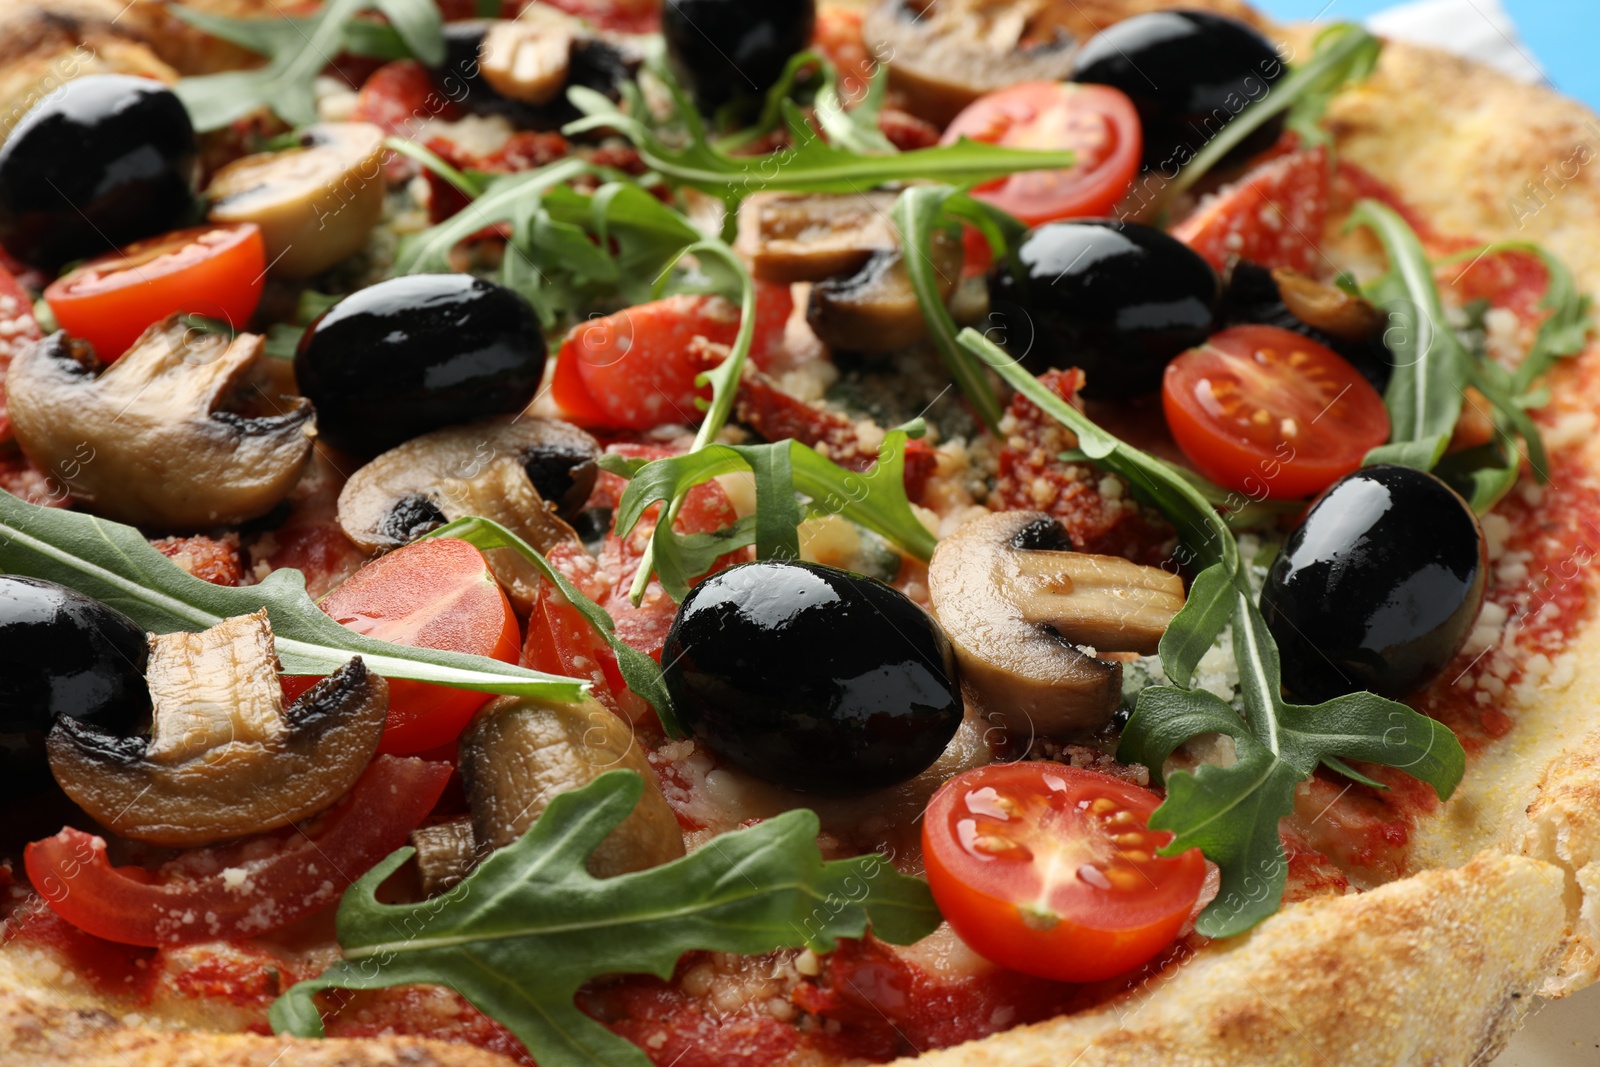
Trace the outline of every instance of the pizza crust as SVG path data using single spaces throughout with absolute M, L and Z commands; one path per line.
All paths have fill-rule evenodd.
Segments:
M 1456 799 L 1416 829 L 1413 857 L 1424 871 L 1362 895 L 1316 899 L 1286 908 L 1245 937 L 1205 949 L 1152 984 L 1100 1009 L 1025 1027 L 916 1059 L 934 1067 L 1123 1064 L 1390 1064 L 1483 1062 L 1501 1050 L 1535 993 L 1563 994 L 1595 980 L 1600 963 L 1600 740 L 1590 709 L 1600 706 L 1600 668 L 1580 672 L 1565 691 L 1542 693 L 1514 711 L 1517 727 L 1472 767 Z M 1443 232 L 1540 241 L 1570 264 L 1586 292 L 1600 290 L 1599 120 L 1577 103 L 1444 53 L 1391 42 L 1371 83 L 1341 96 L 1330 114 L 1344 156 L 1388 182 Z M 275 1061 L 331 1067 L 403 1064 L 478 1067 L 509 1061 L 476 1048 L 403 1038 L 307 1042 L 260 1036 L 181 1033 L 132 1026 L 41 992 L 0 953 L 0 1047 L 38 1065 L 145 1064 L 265 1065 Z M 1561 372 L 1557 404 L 1594 395 L 1583 383 L 1600 372 L 1600 357 L 1593 349 Z M 1584 662 L 1600 663 L 1600 626 L 1589 623 L 1571 646 Z M 1309 33 L 1291 30 L 1285 37 L 1301 56 L 1310 54 Z M 1549 193 L 1533 211 L 1528 181 L 1538 181 Z M 1590 442 L 1586 467 L 1600 471 L 1600 441 Z

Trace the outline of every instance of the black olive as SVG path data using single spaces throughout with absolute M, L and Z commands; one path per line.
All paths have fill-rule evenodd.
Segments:
M 499 285 L 464 274 L 401 276 L 356 292 L 315 319 L 302 338 L 294 360 L 298 387 L 315 404 L 319 434 L 337 447 L 358 455 L 373 455 L 427 431 L 492 415 L 520 412 L 534 396 L 544 372 L 546 345 L 532 308 L 523 297 Z
M 684 726 L 726 761 L 762 778 L 794 789 L 831 794 L 859 793 L 905 781 L 934 763 L 963 720 L 963 707 L 952 647 L 936 621 L 901 592 L 870 578 L 822 565 L 773 561 L 740 565 L 717 573 L 694 587 L 680 606 L 663 650 L 664 675 Z
M 59 718 L 73 718 L 110 733 L 129 734 L 146 724 L 152 707 L 144 675 L 148 654 L 145 632 L 122 614 L 82 594 L 45 581 L 11 575 L 0 575 L 0 773 L 0 793 L 15 795 L 48 785 L 49 775 L 43 739 Z
M 470 113 L 501 116 L 518 128 L 540 131 L 555 131 L 583 116 L 567 98 L 565 88 L 547 103 L 537 105 L 503 96 L 482 76 L 479 66 L 479 54 L 484 36 L 494 20 L 478 19 L 445 23 L 445 60 L 431 73 L 440 92 Z M 622 84 L 634 77 L 639 66 L 637 58 L 626 55 L 617 46 L 600 38 L 577 36 L 569 54 L 566 87 L 579 86 L 596 91 L 615 101 L 620 99 Z
M 708 114 L 733 101 L 751 102 L 763 96 L 780 78 L 790 57 L 810 46 L 815 19 L 815 0 L 769 0 L 760 4 L 746 0 L 667 0 L 662 13 L 662 30 L 669 63 L 680 82 L 688 88 L 698 107 Z
M 176 95 L 157 80 L 103 73 L 70 80 L 22 118 L 0 148 L 0 244 L 23 261 L 51 271 L 68 262 L 180 227 L 196 209 L 193 192 L 198 156 L 196 137 L 188 114 Z
M 1072 80 L 1110 85 L 1127 94 L 1138 109 L 1143 130 L 1145 166 L 1170 179 L 1248 105 L 1262 99 L 1288 69 L 1268 39 L 1243 22 L 1207 12 L 1179 10 L 1146 13 L 1115 23 L 1086 42 L 1077 54 Z M 1282 132 L 1285 118 L 1281 113 L 1249 136 L 1225 157 L 1224 164 L 1240 162 L 1273 146 Z
M 1164 366 L 1180 353 L 1203 342 L 1214 330 L 1220 283 L 1212 267 L 1188 246 L 1155 227 L 1110 220 L 1078 220 L 1041 225 L 1026 236 L 1010 256 L 990 269 L 991 335 L 1032 370 L 1076 366 L 1087 373 L 1086 397 L 1120 399 L 1159 389 Z
M 1348 362 L 1382 395 L 1393 373 L 1393 356 L 1384 342 L 1384 329 L 1382 322 L 1367 336 L 1357 339 L 1339 336 L 1309 324 L 1296 315 L 1286 304 L 1272 270 L 1250 261 L 1240 261 L 1234 265 L 1224 292 L 1218 317 L 1219 325 L 1260 324 L 1276 326 L 1301 334 L 1333 350 Z
M 1315 703 L 1364 689 L 1397 699 L 1417 691 L 1444 668 L 1471 632 L 1483 599 L 1487 567 L 1484 540 L 1475 514 L 1455 492 L 1433 474 L 1398 466 L 1380 465 L 1359 470 L 1337 481 L 1315 503 L 1272 564 L 1261 598 L 1261 609 L 1280 650 L 1284 689 L 1298 703 Z

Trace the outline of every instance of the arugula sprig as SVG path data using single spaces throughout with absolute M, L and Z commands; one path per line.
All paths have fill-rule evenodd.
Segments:
M 784 106 L 799 94 L 802 75 L 807 75 L 814 86 L 812 105 L 815 117 L 832 144 L 863 154 L 892 154 L 898 151 L 881 132 L 878 121 L 887 87 L 887 66 L 880 64 L 869 79 L 866 91 L 855 107 L 847 109 L 840 95 L 837 68 L 819 52 L 805 50 L 791 57 L 778 81 L 768 92 L 761 114 L 754 124 L 715 141 L 715 147 L 726 152 L 746 145 L 776 129 L 784 117 Z
M 435 66 L 445 58 L 441 15 L 433 0 L 329 0 L 315 15 L 301 19 L 234 19 L 174 4 L 167 10 L 205 32 L 270 58 L 264 67 L 182 78 L 174 88 L 201 133 L 219 128 L 262 108 L 268 108 L 291 125 L 303 125 L 317 121 L 314 78 L 350 44 L 387 55 L 403 44 L 406 53 Z M 375 9 L 388 18 L 393 36 L 376 26 L 360 24 L 355 16 Z
M 754 544 L 760 559 L 799 559 L 798 527 L 804 518 L 836 514 L 876 533 L 923 561 L 931 558 L 936 539 L 917 518 L 905 493 L 903 478 L 906 441 L 925 432 L 920 420 L 887 432 L 876 464 L 865 473 L 844 469 L 801 442 L 789 440 L 757 445 L 711 445 L 689 454 L 646 462 L 613 455 L 601 459 L 601 467 L 631 480 L 615 515 L 617 534 L 626 537 L 652 505 L 682 498 L 691 488 L 724 474 L 746 472 L 754 476 L 756 513 L 713 533 L 683 534 L 658 521 L 652 536 L 657 574 L 670 597 L 681 602 L 695 578 L 704 573 L 718 556 Z M 804 513 L 796 500 L 797 493 L 809 499 Z
M 0 571 L 48 580 L 86 594 L 120 611 L 146 630 L 161 633 L 204 630 L 228 618 L 267 609 L 284 674 L 326 676 L 358 654 L 368 667 L 387 678 L 413 680 L 478 691 L 569 701 L 580 699 L 587 683 L 517 667 L 482 657 L 396 645 L 354 633 L 323 613 L 307 593 L 302 573 L 291 568 L 277 569 L 256 586 L 220 587 L 191 576 L 150 545 L 137 529 L 81 513 L 31 505 L 0 491 Z
M 1221 869 L 1221 892 L 1197 919 L 1196 930 L 1210 938 L 1238 935 L 1276 911 L 1286 883 L 1287 867 L 1277 821 L 1292 811 L 1295 786 L 1324 762 L 1371 785 L 1342 761 L 1356 759 L 1399 768 L 1432 786 L 1441 799 L 1447 798 L 1465 773 L 1465 754 L 1449 728 L 1400 704 L 1369 693 L 1356 693 L 1314 706 L 1291 705 L 1282 699 L 1278 653 L 1249 585 L 1233 535 L 1194 485 L 1163 462 L 1113 437 L 1058 397 L 976 331 L 967 328 L 958 341 L 1053 418 L 1077 434 L 1082 453 L 1128 480 L 1135 493 L 1160 507 L 1177 528 L 1187 554 L 1180 560 L 1200 567 L 1185 604 L 1164 635 L 1158 650 L 1171 685 L 1149 687 L 1140 693 L 1119 745 L 1118 758 L 1146 765 L 1159 782 L 1166 759 L 1190 737 L 1224 734 L 1233 740 L 1235 762 L 1225 767 L 1208 764 L 1167 776 L 1168 797 L 1151 817 L 1150 827 L 1175 833 L 1166 856 L 1197 846 Z M 1191 684 L 1198 661 L 1230 624 L 1240 677 L 1239 710 Z
M 868 930 L 889 943 L 910 944 L 936 929 L 940 918 L 926 883 L 900 874 L 878 853 L 824 863 L 816 845 L 820 822 L 811 810 L 798 809 L 717 838 L 714 844 L 660 867 L 605 879 L 594 879 L 584 868 L 586 857 L 630 813 L 643 793 L 642 779 L 632 771 L 609 771 L 583 788 L 556 796 L 521 841 L 492 853 L 456 889 L 419 904 L 380 904 L 377 888 L 413 854 L 410 847 L 397 851 L 350 887 L 339 904 L 337 930 L 343 958 L 317 978 L 296 984 L 273 1004 L 269 1018 L 277 1032 L 320 1037 L 325 1027 L 313 996 L 327 989 L 372 989 L 419 983 L 447 984 L 510 1029 L 542 1067 L 649 1067 L 644 1053 L 577 1009 L 573 999 L 585 981 L 611 974 L 651 974 L 666 980 L 686 951 L 699 950 L 752 954 L 802 946 L 831 952 L 840 937 L 860 937 Z
M 1516 242 L 1493 244 L 1443 261 L 1475 260 L 1500 251 L 1524 251 L 1540 256 L 1549 280 L 1542 306 L 1549 311 L 1527 356 L 1514 372 L 1468 349 L 1446 318 L 1432 263 L 1415 232 L 1393 208 L 1374 200 L 1363 200 L 1352 210 L 1349 226 L 1368 228 L 1384 248 L 1388 270 L 1366 287 L 1366 295 L 1389 314 L 1392 326 L 1384 337 L 1396 364 L 1385 396 L 1392 427 L 1391 442 L 1368 453 L 1366 463 L 1396 463 L 1437 472 L 1460 489 L 1477 511 L 1485 512 L 1513 488 L 1524 458 L 1538 481 L 1548 481 L 1548 458 L 1539 429 L 1529 413 L 1549 400 L 1539 383 L 1559 359 L 1581 352 L 1592 326 L 1588 304 L 1565 265 L 1538 245 Z M 1496 439 L 1487 447 L 1445 457 L 1470 384 L 1489 401 Z
M 1364 80 L 1376 66 L 1383 42 L 1355 23 L 1336 23 L 1321 31 L 1315 39 L 1313 56 L 1270 86 L 1264 95 L 1239 113 L 1183 166 L 1176 176 L 1162 191 L 1162 204 L 1188 190 L 1253 133 L 1279 115 L 1288 112 L 1287 124 L 1307 144 L 1322 144 L 1331 140 L 1319 124 L 1334 96 L 1346 86 Z

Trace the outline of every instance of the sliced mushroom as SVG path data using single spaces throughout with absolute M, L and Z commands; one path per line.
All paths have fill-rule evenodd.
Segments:
M 497 20 L 490 24 L 479 48 L 479 69 L 484 79 L 502 96 L 536 105 L 548 104 L 564 87 L 568 78 L 569 61 L 575 37 L 572 24 L 566 16 L 544 5 L 528 6 L 515 20 Z
M 425 434 L 382 454 L 356 472 L 339 493 L 338 519 L 348 538 L 368 551 L 389 551 L 457 518 L 474 515 L 498 521 L 542 552 L 577 536 L 561 515 L 576 516 L 594 486 L 600 449 L 594 438 L 564 422 L 528 417 L 491 419 Z M 506 548 L 486 553 L 493 571 L 519 606 L 530 606 L 537 592 L 538 575 L 518 554 Z
M 1356 343 L 1367 341 L 1383 332 L 1387 324 L 1385 313 L 1363 297 L 1323 283 L 1287 268 L 1277 268 L 1271 272 L 1283 304 L 1296 318 L 1341 340 Z
M 1076 42 L 1068 22 L 1071 5 L 1060 0 L 884 0 L 867 14 L 862 30 L 871 54 L 888 58 L 890 86 L 904 95 L 907 110 L 942 127 L 981 95 L 1026 80 L 1060 81 L 1070 77 Z
M 318 274 L 365 248 L 371 233 L 381 219 L 386 192 L 382 169 L 385 151 L 382 128 L 366 123 L 329 123 L 310 126 L 300 133 L 300 147 L 249 156 L 222 167 L 213 178 L 205 194 L 212 202 L 208 217 L 213 222 L 254 222 L 262 229 L 270 273 L 283 279 L 302 279 Z
M 100 824 L 126 838 L 172 847 L 199 846 L 282 827 L 326 808 L 351 788 L 374 754 L 387 716 L 388 683 L 368 671 L 359 657 L 351 660 L 284 709 L 271 626 L 265 611 L 229 619 L 201 633 L 152 634 L 148 679 L 154 708 L 151 736 L 115 737 L 70 717 L 60 718 L 47 739 L 47 750 L 53 775 L 67 795 Z
M 279 414 L 255 417 L 226 409 L 263 353 L 264 338 L 248 333 L 229 338 L 186 326 L 175 316 L 148 329 L 127 353 L 107 368 L 94 354 L 92 348 L 59 332 L 24 350 L 12 363 L 6 383 L 10 415 L 18 442 L 36 464 L 60 478 L 74 499 L 101 516 L 140 526 L 192 529 L 234 524 L 262 515 L 283 499 L 298 479 L 313 450 L 314 411 L 303 397 L 282 401 Z
M 966 701 L 985 717 L 1001 719 L 1012 730 L 1055 736 L 1089 733 L 1107 722 L 1120 697 L 1121 664 L 1095 658 L 1095 651 L 1154 653 L 1168 623 L 1185 602 L 1179 577 L 1120 558 L 1071 552 L 1065 532 L 1051 516 L 1035 512 L 997 512 L 971 521 L 940 543 L 929 566 L 928 586 L 934 611 L 956 649 Z
M 416 849 L 415 859 L 423 895 L 431 896 L 453 887 L 468 875 L 479 859 L 475 835 L 470 817 L 462 817 L 419 828 L 412 832 L 409 843 Z
M 505 696 L 491 702 L 480 711 L 459 740 L 459 768 L 473 814 L 473 830 L 478 844 L 496 849 L 518 841 L 558 793 L 581 787 L 612 768 L 634 770 L 645 780 L 645 790 L 633 812 L 592 852 L 587 865 L 592 876 L 605 877 L 646 869 L 686 854 L 676 818 L 661 792 L 655 774 L 627 723 L 593 699 L 568 704 Z
M 844 195 L 767 192 L 749 196 L 740 208 L 736 249 L 744 256 L 756 278 L 777 283 L 816 281 L 859 270 L 876 253 L 897 249 L 899 242 L 890 215 L 897 193 L 874 191 Z
M 847 277 L 826 279 L 811 287 L 806 319 L 816 336 L 832 348 L 848 351 L 876 353 L 887 352 L 914 343 L 927 335 L 926 323 L 900 249 L 875 252 L 857 272 Z M 932 263 L 942 298 L 948 300 L 962 278 L 962 244 L 937 231 L 931 244 Z

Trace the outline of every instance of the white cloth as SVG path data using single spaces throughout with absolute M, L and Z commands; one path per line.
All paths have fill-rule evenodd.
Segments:
M 1374 33 L 1408 42 L 1435 47 L 1482 62 L 1523 81 L 1540 82 L 1547 80 L 1545 72 L 1518 37 L 1514 24 L 1498 0 L 1417 0 L 1370 16 L 1365 23 Z

